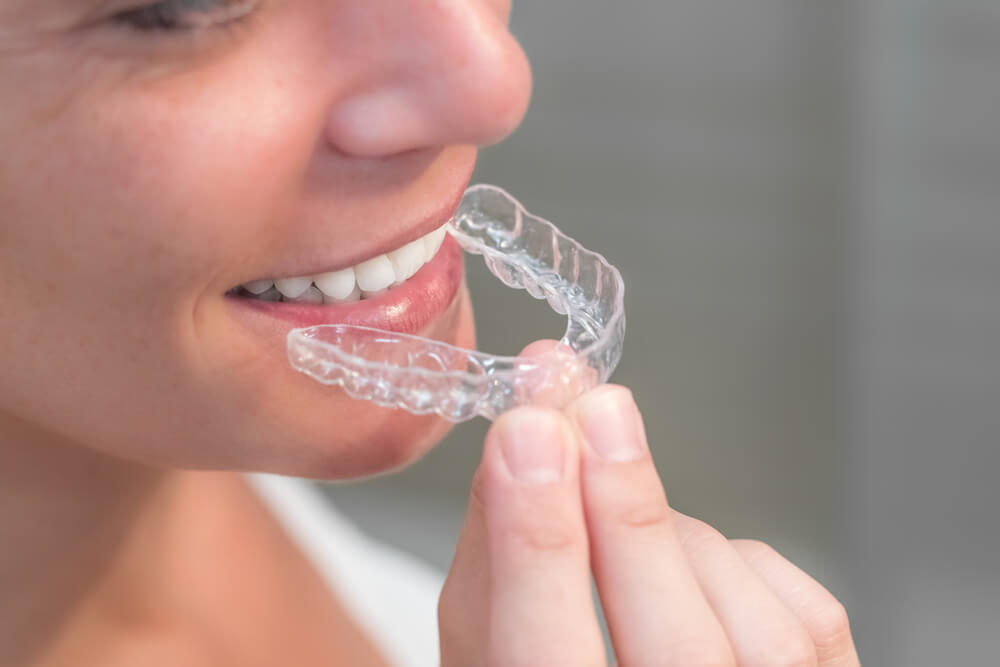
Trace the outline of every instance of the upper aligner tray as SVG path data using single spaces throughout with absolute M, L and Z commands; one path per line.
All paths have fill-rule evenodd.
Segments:
M 479 415 L 492 419 L 514 407 L 531 404 L 564 405 L 587 389 L 608 379 L 621 358 L 625 328 L 624 285 L 620 272 L 603 257 L 561 233 L 553 224 L 526 211 L 521 204 L 502 189 L 488 184 L 469 187 L 449 225 L 449 232 L 467 252 L 482 255 L 489 270 L 505 284 L 546 300 L 555 312 L 568 315 L 568 325 L 560 345 L 541 355 L 524 357 L 499 356 L 464 349 L 422 337 L 350 325 L 323 325 L 290 331 L 287 340 L 288 357 L 293 367 L 322 383 L 341 385 L 352 397 L 370 400 L 382 406 L 403 408 L 416 414 L 434 413 L 457 423 Z

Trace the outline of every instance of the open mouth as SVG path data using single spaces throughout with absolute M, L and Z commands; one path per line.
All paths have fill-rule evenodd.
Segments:
M 300 276 L 281 278 L 267 278 L 251 281 L 230 290 L 229 295 L 264 302 L 284 302 L 319 305 L 334 305 L 347 304 L 380 296 L 393 287 L 401 285 L 411 279 L 421 268 L 436 256 L 446 236 L 445 225 L 390 252 L 381 254 L 351 267 L 310 276 Z
M 373 230 L 364 245 L 370 244 L 367 256 L 357 240 L 352 247 L 341 248 L 344 252 L 361 251 L 345 261 L 356 262 L 350 266 L 324 263 L 316 248 L 300 247 L 297 253 L 282 253 L 289 262 L 299 262 L 299 268 L 272 266 L 272 275 L 261 275 L 226 291 L 224 301 L 235 320 L 273 342 L 284 339 L 290 329 L 325 324 L 359 325 L 410 334 L 430 335 L 442 340 L 450 339 L 464 309 L 459 298 L 464 280 L 463 252 L 461 246 L 446 230 L 462 199 L 467 178 L 428 205 L 413 208 L 417 215 L 403 223 Z M 385 232 L 394 229 L 399 233 L 394 239 Z
M 250 281 L 228 291 L 226 301 L 234 307 L 238 317 L 256 328 L 262 327 L 282 336 L 291 328 L 324 324 L 352 324 L 414 334 L 420 332 L 443 315 L 455 301 L 463 280 L 463 254 L 460 245 L 442 227 L 401 247 L 361 262 L 355 266 L 315 275 Z
M 508 357 L 466 349 L 426 336 L 402 335 L 382 329 L 340 323 L 292 330 L 285 341 L 291 366 L 322 384 L 341 386 L 352 397 L 370 400 L 381 406 L 406 409 L 416 414 L 434 413 L 453 421 L 464 421 L 478 414 L 491 419 L 519 405 L 541 404 L 562 407 L 588 388 L 607 380 L 620 359 L 625 330 L 624 283 L 620 272 L 601 255 L 590 251 L 546 220 L 527 211 L 522 204 L 501 188 L 483 184 L 469 188 L 449 224 L 449 240 L 472 254 L 482 255 L 489 270 L 507 286 L 526 290 L 533 297 L 546 300 L 555 312 L 567 315 L 567 329 L 560 343 L 536 354 Z

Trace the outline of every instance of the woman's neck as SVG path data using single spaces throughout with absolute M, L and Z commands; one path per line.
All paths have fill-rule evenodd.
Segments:
M 0 414 L 0 579 L 0 665 L 51 664 L 111 664 L 116 641 L 131 635 L 147 638 L 142 664 L 191 664 L 175 655 L 208 655 L 208 664 L 307 664 L 384 665 L 382 657 L 239 474 L 156 470 L 103 455 L 86 448 L 39 435 L 22 425 L 5 421 Z
M 115 558 L 169 487 L 170 474 L 110 457 L 81 446 L 72 444 L 0 414 L 0 545 L 0 632 L 0 664 L 17 665 L 25 663 L 44 645 L 50 642 L 89 599 L 115 563 Z

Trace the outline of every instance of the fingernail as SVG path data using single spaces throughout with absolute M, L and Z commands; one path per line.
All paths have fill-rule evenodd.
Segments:
M 608 387 L 591 393 L 579 400 L 574 410 L 578 424 L 588 445 L 603 459 L 613 462 L 624 462 L 637 460 L 647 453 L 648 447 L 639 412 L 629 391 L 620 387 Z
M 501 449 L 508 468 L 516 480 L 534 484 L 554 483 L 562 478 L 564 470 L 566 428 L 553 415 L 541 410 L 525 409 L 510 413 L 497 425 L 501 427 Z

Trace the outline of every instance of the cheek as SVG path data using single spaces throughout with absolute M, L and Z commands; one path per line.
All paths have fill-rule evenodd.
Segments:
M 49 298 L 71 297 L 73 301 L 94 293 L 105 303 L 134 303 L 137 296 L 150 303 L 192 294 L 192 288 L 204 287 L 221 266 L 234 263 L 269 230 L 267 211 L 278 206 L 280 154 L 265 141 L 257 142 L 254 160 L 232 127 L 227 133 L 207 121 L 223 111 L 211 108 L 173 116 L 161 105 L 133 103 L 114 107 L 113 100 L 103 107 L 91 108 L 56 131 L 41 133 L 29 141 L 32 154 L 49 156 L 46 161 L 13 159 L 9 164 L 30 165 L 28 174 L 0 169 L 0 201 L 4 202 L 2 247 L 9 251 L 6 276 L 26 286 L 48 276 Z M 263 174 L 259 164 L 270 164 L 272 172 Z
M 113 454 L 151 464 L 193 468 L 251 469 L 323 478 L 346 478 L 382 472 L 414 461 L 449 428 L 443 420 L 383 409 L 313 382 L 291 370 L 277 345 L 260 350 L 260 342 L 241 337 L 224 315 L 222 296 L 236 266 L 279 241 L 286 215 L 303 196 L 303 172 L 316 145 L 323 107 L 301 95 L 249 93 L 246 87 L 193 81 L 107 94 L 99 104 L 84 98 L 59 121 L 11 143 L 0 166 L 0 275 L 7 293 L 0 343 L 9 356 L 0 381 L 0 409 L 63 436 Z M 473 347 L 471 310 L 464 290 L 445 338 L 464 347 Z
M 223 266 L 236 264 L 269 228 L 267 215 L 283 191 L 293 191 L 274 176 L 297 173 L 288 166 L 296 137 L 280 136 L 265 108 L 259 115 L 236 117 L 227 98 L 241 99 L 217 86 L 211 100 L 191 90 L 188 105 L 178 108 L 162 90 L 110 92 L 97 103 L 83 94 L 57 118 L 16 135 L 0 122 L 6 154 L 0 165 L 0 278 L 4 285 L 4 323 L 0 333 L 7 364 L 0 380 L 0 413 L 10 413 L 49 430 L 134 459 L 198 463 L 185 444 L 204 444 L 204 435 L 221 436 L 213 406 L 225 413 L 225 404 L 204 392 L 211 386 L 194 331 L 200 300 L 220 297 L 225 288 L 212 282 Z M 212 462 L 211 450 L 201 450 L 205 462 Z

